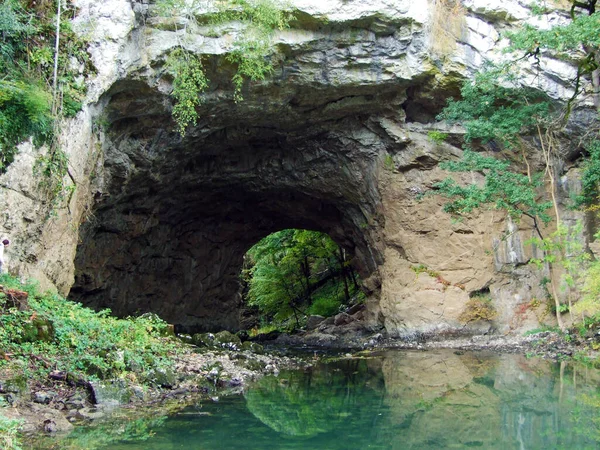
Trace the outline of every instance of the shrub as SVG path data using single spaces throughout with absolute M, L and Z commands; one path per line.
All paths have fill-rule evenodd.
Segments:
M 243 100 L 242 89 L 246 81 L 262 81 L 274 71 L 274 62 L 270 57 L 273 52 L 273 36 L 276 31 L 288 28 L 293 15 L 285 10 L 286 5 L 277 0 L 226 0 L 222 1 L 209 1 L 208 5 L 215 8 L 209 19 L 210 24 L 217 25 L 231 21 L 239 22 L 242 26 L 242 31 L 236 38 L 230 51 L 225 58 L 237 68 L 231 80 L 234 86 L 234 100 L 238 102 Z M 195 125 L 198 118 L 197 108 L 201 102 L 200 94 L 208 87 L 208 81 L 200 60 L 194 55 L 180 48 L 174 51 L 167 60 L 167 69 L 174 78 L 172 95 L 175 101 L 173 116 L 182 137 L 190 124 Z M 174 15 L 183 15 L 188 23 L 196 23 L 195 10 L 201 6 L 199 0 L 191 0 L 187 2 L 180 0 L 159 0 L 156 4 L 158 14 L 168 19 Z M 183 31 L 187 32 L 190 28 L 186 26 Z
M 324 297 L 317 297 L 309 309 L 309 313 L 312 315 L 318 315 L 326 317 L 331 316 L 338 313 L 341 305 L 340 297 Z
M 448 137 L 448 134 L 436 130 L 432 130 L 428 132 L 428 137 L 431 142 L 436 144 L 440 144 L 445 141 Z
M 466 303 L 465 310 L 459 315 L 459 321 L 464 324 L 480 320 L 489 321 L 493 320 L 496 317 L 497 313 L 493 305 L 490 297 L 486 296 L 477 296 L 472 298 Z
M 8 275 L 1 275 L 0 282 L 6 288 L 22 289 L 28 292 L 30 310 L 19 311 L 14 308 L 8 309 L 4 299 L 0 298 L 0 348 L 14 358 L 24 361 L 33 374 L 42 377 L 53 368 L 86 377 L 107 378 L 122 376 L 129 373 L 144 380 L 155 370 L 171 366 L 169 354 L 177 350 L 175 341 L 165 337 L 167 324 L 154 315 L 123 319 L 112 317 L 109 310 L 97 312 L 65 299 L 58 295 L 49 293 L 40 294 L 34 285 L 24 285 Z M 40 326 L 46 326 L 46 331 L 40 330 Z M 8 363 L 2 360 L 0 365 Z
M 34 84 L 23 81 L 14 81 L 0 80 L 0 174 L 12 162 L 16 153 L 16 145 L 32 135 L 37 145 L 45 143 L 53 136 L 53 120 L 51 114 L 51 97 L 46 91 Z
M 86 88 L 81 76 L 91 69 L 89 56 L 86 50 L 87 44 L 73 32 L 70 21 L 75 13 L 75 8 L 63 2 L 64 7 L 61 13 L 59 49 L 56 56 L 54 45 L 56 38 L 56 1 L 28 2 L 21 0 L 6 0 L 0 3 L 0 69 L 2 76 L 0 82 L 0 174 L 12 162 L 16 153 L 16 146 L 31 136 L 36 145 L 50 144 L 53 138 L 55 117 L 73 117 L 81 108 Z M 52 94 L 49 86 L 56 82 L 56 89 Z M 54 72 L 55 56 L 58 62 L 58 72 Z

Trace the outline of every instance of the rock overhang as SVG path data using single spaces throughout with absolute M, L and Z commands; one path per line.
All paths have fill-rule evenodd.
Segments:
M 175 31 L 140 19 L 119 51 L 119 66 L 101 97 L 102 121 L 107 126 L 103 152 L 102 182 L 97 183 L 96 220 L 82 229 L 74 294 L 98 306 L 110 306 L 121 315 L 146 309 L 165 313 L 167 320 L 203 327 L 235 328 L 239 300 L 234 293 L 241 253 L 261 237 L 280 228 L 299 227 L 325 231 L 350 250 L 354 249 L 363 275 L 377 273 L 385 246 L 397 248 L 380 235 L 390 212 L 381 212 L 380 184 L 376 181 L 384 159 L 392 154 L 397 166 L 412 156 L 403 151 L 410 142 L 410 122 L 432 122 L 448 96 L 457 94 L 461 81 L 486 59 L 493 59 L 500 38 L 497 31 L 525 19 L 521 2 L 509 1 L 490 9 L 485 1 L 467 1 L 466 29 L 453 55 L 439 59 L 429 53 L 427 23 L 429 14 L 424 2 L 391 2 L 295 0 L 299 21 L 276 37 L 276 70 L 266 82 L 245 84 L 243 102 L 235 104 L 230 80 L 235 68 L 224 58 L 238 29 L 235 24 L 224 26 L 222 36 L 200 35 L 185 40 Z M 173 132 L 170 92 L 172 79 L 164 72 L 164 61 L 171 50 L 180 46 L 201 55 L 211 82 L 199 109 L 200 121 L 183 139 Z M 431 169 L 443 157 L 430 159 L 431 149 L 418 150 L 414 140 L 410 150 L 424 155 L 402 169 Z M 545 72 L 534 75 L 551 83 L 558 97 L 569 97 L 559 74 Z M 414 132 L 427 141 L 427 127 Z M 100 242 L 113 253 L 97 249 Z M 156 283 L 157 272 L 167 284 Z
M 120 316 L 150 309 L 187 330 L 237 329 L 240 314 L 239 273 L 246 250 L 264 236 L 284 228 L 303 228 L 325 232 L 356 256 L 355 265 L 365 279 L 375 273 L 382 260 L 377 229 L 381 224 L 377 178 L 381 158 L 390 146 L 397 146 L 374 117 L 383 112 L 399 114 L 370 86 L 358 95 L 345 95 L 318 108 L 292 101 L 285 105 L 290 114 L 250 93 L 243 103 L 208 101 L 200 107 L 200 121 L 183 138 L 172 130 L 168 100 L 158 91 L 139 81 L 131 80 L 116 85 L 103 110 L 107 121 L 102 183 L 98 185 L 93 220 L 83 226 L 76 262 L 76 280 L 71 293 L 73 297 L 95 307 L 109 307 Z

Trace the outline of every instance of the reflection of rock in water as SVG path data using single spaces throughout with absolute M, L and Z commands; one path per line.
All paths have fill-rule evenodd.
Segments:
M 383 363 L 386 392 L 385 402 L 389 409 L 387 439 L 392 449 L 426 449 L 474 447 L 490 449 L 587 448 L 593 442 L 578 431 L 573 419 L 574 404 L 578 402 L 572 379 L 575 373 L 573 368 L 561 379 L 555 371 L 558 364 L 538 359 L 528 359 L 520 355 L 485 355 L 474 353 L 457 354 L 452 351 L 390 353 Z M 579 391 L 590 387 L 580 381 Z
M 472 355 L 457 355 L 450 351 L 391 354 L 384 360 L 383 369 L 387 392 L 386 403 L 390 410 L 390 429 L 403 429 L 402 438 L 393 440 L 390 448 L 441 448 L 471 446 L 486 448 L 495 448 L 493 443 L 499 443 L 498 436 L 500 428 L 499 400 L 495 393 L 487 386 L 488 382 L 479 383 L 474 380 L 483 380 L 494 365 L 494 361 L 486 358 L 477 358 Z
M 297 372 L 283 373 L 278 377 L 267 377 L 262 379 L 249 390 L 246 395 L 247 408 L 256 417 L 275 431 L 291 436 L 308 437 L 338 429 L 355 429 L 360 426 L 371 426 L 382 406 L 384 391 L 380 360 L 362 360 L 354 359 L 312 368 L 304 373 Z

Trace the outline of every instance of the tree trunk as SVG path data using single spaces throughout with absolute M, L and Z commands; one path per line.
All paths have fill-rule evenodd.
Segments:
M 600 111 L 600 68 L 598 68 L 593 71 L 591 75 L 593 91 L 593 103 L 596 109 Z M 600 67 L 600 56 L 596 51 L 595 57 L 595 61 Z
M 341 276 L 343 281 L 344 287 L 344 291 L 346 303 L 349 303 L 350 299 L 349 289 L 348 282 L 346 274 L 345 259 L 345 253 L 344 249 L 340 246 L 338 246 L 338 251 L 339 253 L 338 260 L 340 264 L 341 272 Z
M 58 65 L 59 55 L 60 35 L 61 13 L 61 8 L 62 0 L 58 0 L 56 23 L 55 53 L 54 63 L 53 80 L 53 104 L 52 106 L 53 114 L 57 114 L 58 110 Z
M 302 270 L 305 281 L 305 296 L 309 304 L 311 301 L 311 289 L 310 280 L 311 272 L 307 254 L 306 256 L 305 254 L 303 262 L 301 264 L 301 270 Z
M 538 124 L 537 130 L 541 145 L 545 163 L 545 169 L 550 182 L 551 198 L 555 215 L 556 225 L 558 231 L 561 226 L 561 221 L 556 192 L 556 182 L 553 163 L 553 153 L 554 143 L 552 135 L 548 130 L 545 135 L 541 132 L 541 128 Z M 556 310 L 556 315 L 557 323 L 561 331 L 565 331 L 565 327 L 561 315 L 561 307 L 558 289 L 557 288 L 557 278 L 560 274 L 556 273 L 554 266 L 552 262 L 548 262 L 551 288 Z
M 350 275 L 352 279 L 353 284 L 356 291 L 358 291 L 360 288 L 358 284 L 355 272 L 352 266 L 351 268 L 350 266 L 349 271 Z

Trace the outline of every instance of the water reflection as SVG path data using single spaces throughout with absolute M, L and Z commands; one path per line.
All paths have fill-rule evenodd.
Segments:
M 262 422 L 273 430 L 287 435 L 308 437 L 327 432 L 343 427 L 352 427 L 363 423 L 381 408 L 385 393 L 384 384 L 379 362 L 372 364 L 360 359 L 352 359 L 338 362 L 331 366 L 322 365 L 303 372 L 289 372 L 277 377 L 263 378 L 246 393 L 246 405 L 249 411 Z
M 124 449 L 330 449 L 429 449 L 452 448 L 519 449 L 573 449 L 598 448 L 600 441 L 600 371 L 562 363 L 553 363 L 521 356 L 449 351 L 422 352 L 390 351 L 365 359 L 344 360 L 299 372 L 282 373 L 277 377 L 266 377 L 248 390 L 245 396 L 226 398 L 220 402 L 198 405 L 172 417 L 151 431 L 151 438 L 139 443 L 130 437 L 99 448 Z

